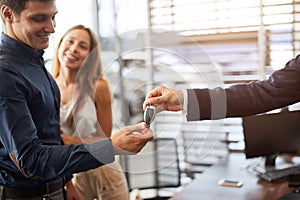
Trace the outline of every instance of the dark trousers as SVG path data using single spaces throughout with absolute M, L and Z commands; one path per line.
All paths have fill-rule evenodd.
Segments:
M 66 199 L 65 196 L 64 184 L 62 180 L 63 179 L 57 179 L 57 180 L 41 185 L 35 187 L 14 189 L 15 188 L 8 188 L 1 186 L 0 187 L 0 200 L 62 200 Z
M 4 193 L 3 188 L 4 187 L 0 186 L 0 191 L 1 197 L 0 195 L 0 200 L 64 200 L 65 198 L 64 199 L 64 194 L 63 189 L 59 190 L 56 191 L 45 195 L 40 197 L 24 198 L 6 198 L 5 195 L 5 191 Z

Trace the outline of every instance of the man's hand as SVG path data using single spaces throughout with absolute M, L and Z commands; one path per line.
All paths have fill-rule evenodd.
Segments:
M 146 128 L 146 123 L 143 122 L 132 126 L 128 126 L 121 129 L 114 133 L 111 138 L 112 143 L 114 147 L 115 153 L 117 155 L 125 155 L 136 154 L 141 151 L 141 149 L 145 146 L 147 142 L 154 139 L 153 133 L 150 129 Z
M 145 102 L 143 104 L 143 109 L 144 109 L 149 105 L 155 106 L 156 108 L 156 113 L 160 112 L 164 110 L 171 111 L 179 111 L 183 109 L 183 100 L 184 102 L 183 91 L 172 88 L 170 88 L 163 86 L 159 86 L 151 91 L 147 94 Z

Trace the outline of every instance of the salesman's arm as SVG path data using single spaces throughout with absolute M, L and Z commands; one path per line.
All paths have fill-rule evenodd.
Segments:
M 300 58 L 299 55 L 294 59 L 290 60 L 283 69 L 274 72 L 267 80 L 261 81 L 251 82 L 247 84 L 240 84 L 234 85 L 226 89 L 218 88 L 210 90 L 206 89 L 202 89 L 188 90 L 188 105 L 187 116 L 188 120 L 217 119 L 226 117 L 247 116 L 260 113 L 287 106 L 300 101 Z

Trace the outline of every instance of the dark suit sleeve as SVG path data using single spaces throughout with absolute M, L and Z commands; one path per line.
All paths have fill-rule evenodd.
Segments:
M 283 69 L 275 71 L 267 80 L 234 85 L 226 89 L 220 88 L 210 89 L 188 89 L 188 113 L 187 117 L 188 121 L 210 119 L 220 119 L 226 117 L 240 117 L 252 115 L 283 107 L 299 102 L 300 98 L 300 60 L 299 55 L 294 59 L 290 60 Z

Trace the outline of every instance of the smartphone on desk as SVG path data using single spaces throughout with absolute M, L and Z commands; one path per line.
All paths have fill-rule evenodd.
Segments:
M 222 186 L 233 187 L 241 187 L 243 185 L 242 181 L 233 180 L 227 179 L 220 179 L 222 180 L 218 181 L 218 185 Z

